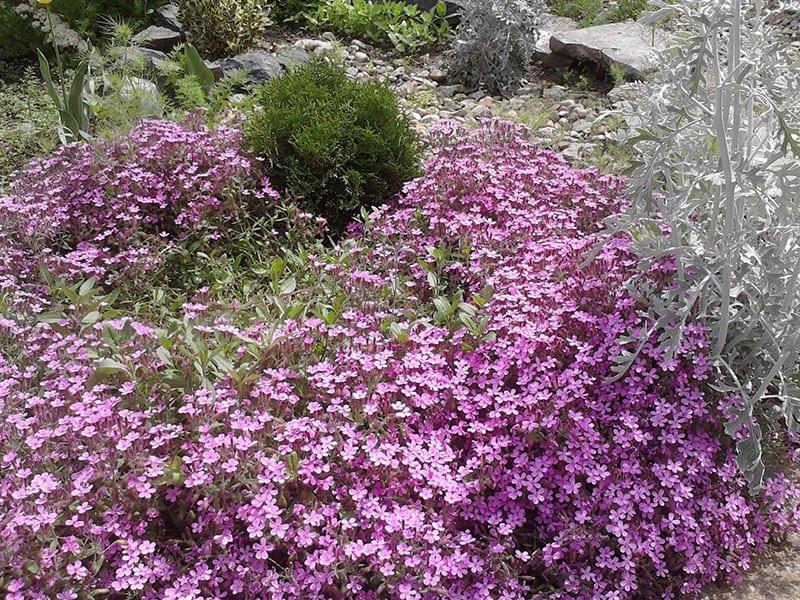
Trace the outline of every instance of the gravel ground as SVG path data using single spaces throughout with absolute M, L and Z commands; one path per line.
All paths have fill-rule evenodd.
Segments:
M 702 600 L 800 600 L 800 536 L 792 536 L 784 545 L 771 548 L 763 555 L 746 575 L 743 583 L 735 588 L 708 593 Z

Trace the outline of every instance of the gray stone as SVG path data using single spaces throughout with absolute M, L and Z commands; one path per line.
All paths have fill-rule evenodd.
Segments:
M 308 39 L 302 39 L 295 42 L 295 46 L 299 47 L 305 50 L 317 53 L 321 53 L 333 51 L 334 47 L 332 42 L 322 39 L 316 39 L 310 38 Z
M 154 26 L 150 26 L 134 36 L 133 41 L 140 47 L 166 52 L 171 51 L 177 44 L 181 42 L 181 33 L 164 27 Z
M 566 157 L 567 159 L 572 160 L 576 160 L 580 158 L 581 151 L 579 147 L 574 145 L 568 145 L 561 150 L 562 155 Z
M 280 50 L 278 53 L 272 53 L 262 50 L 255 50 L 232 57 L 218 60 L 211 64 L 213 70 L 220 71 L 223 76 L 236 71 L 245 71 L 247 80 L 257 83 L 261 83 L 282 75 L 295 65 L 303 63 L 308 61 L 308 55 L 303 51 L 296 48 Z
M 448 74 L 444 71 L 440 69 L 434 69 L 430 71 L 429 76 L 431 80 L 436 82 L 441 83 L 445 82 L 448 78 Z
M 160 7 L 155 10 L 155 22 L 161 26 L 175 31 L 183 33 L 185 30 L 180 18 L 180 9 L 176 4 L 170 3 Z
M 555 101 L 560 101 L 564 96 L 566 92 L 566 88 L 564 86 L 560 86 L 556 85 L 549 88 L 544 89 L 542 94 L 543 98 L 548 99 Z
M 153 69 L 158 69 L 168 58 L 164 52 L 147 48 L 137 47 L 126 47 L 123 55 L 129 57 L 131 63 L 132 62 L 141 61 L 147 67 Z
M 653 34 L 652 30 L 637 22 L 624 22 L 597 26 L 553 34 L 549 42 L 550 49 L 554 55 L 564 56 L 579 61 L 595 63 L 607 70 L 611 64 L 617 65 L 631 78 L 641 79 L 656 67 L 656 50 L 664 48 L 665 42 L 664 34 L 659 33 Z
M 278 51 L 275 55 L 282 66 L 286 69 L 290 69 L 296 66 L 307 63 L 310 58 L 306 52 L 297 48 L 288 47 Z
M 151 114 L 155 114 L 159 107 L 158 99 L 159 91 L 156 83 L 149 80 L 136 77 L 131 77 L 126 79 L 120 88 L 120 96 L 126 100 L 130 100 L 138 96 L 143 108 L 148 108 L 147 112 Z
M 589 131 L 591 128 L 591 122 L 584 120 L 580 120 L 573 125 L 573 130 L 577 133 L 583 133 Z

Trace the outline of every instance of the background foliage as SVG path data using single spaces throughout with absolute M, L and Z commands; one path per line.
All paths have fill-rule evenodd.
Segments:
M 180 0 L 180 12 L 182 21 L 189 33 L 190 40 L 205 57 L 212 58 L 233 55 L 251 48 L 265 28 L 271 21 L 269 17 L 271 5 L 264 0 Z

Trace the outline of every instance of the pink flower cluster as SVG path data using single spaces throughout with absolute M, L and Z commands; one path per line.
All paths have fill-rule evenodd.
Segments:
M 178 239 L 212 221 L 218 223 L 238 210 L 238 200 L 232 192 L 249 194 L 249 189 L 243 183 L 250 174 L 250 162 L 240 150 L 240 131 L 223 127 L 213 132 L 192 124 L 182 125 L 168 121 L 147 121 L 119 140 L 66 146 L 51 157 L 34 162 L 16 177 L 5 197 L 0 197 L 0 219 L 3 223 L 2 244 L 10 254 L 1 261 L 19 261 L 25 255 L 32 256 L 21 275 L 29 276 L 43 266 L 58 275 L 76 273 L 107 279 L 149 271 L 159 262 L 158 254 L 167 241 Z
M 635 266 L 624 239 L 602 239 L 598 222 L 624 205 L 620 181 L 597 172 L 572 170 L 558 155 L 529 145 L 524 130 L 493 122 L 477 132 L 446 123 L 432 134 L 435 150 L 423 178 L 409 184 L 396 205 L 376 210 L 361 236 L 314 260 L 320 279 L 348 290 L 348 301 L 338 316 L 266 323 L 237 314 L 200 297 L 166 330 L 124 318 L 81 327 L 79 318 L 49 325 L 17 312 L 0 319 L 0 571 L 9 600 L 97 597 L 159 599 L 315 599 L 600 599 L 696 597 L 704 585 L 734 579 L 773 536 L 781 536 L 800 521 L 799 492 L 784 476 L 776 476 L 759 499 L 749 498 L 720 423 L 720 398 L 710 390 L 706 335 L 692 327 L 680 355 L 669 362 L 650 344 L 624 378 L 609 381 L 618 333 L 644 325 L 623 285 Z

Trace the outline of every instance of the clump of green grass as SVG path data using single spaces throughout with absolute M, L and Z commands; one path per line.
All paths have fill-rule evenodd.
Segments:
M 3 150 L 0 154 L 0 190 L 10 174 L 25 165 L 32 157 L 50 152 L 58 143 L 57 131 L 58 117 L 41 81 L 35 77 L 32 69 L 27 69 L 18 82 L 5 82 L 0 85 L 0 146 Z

